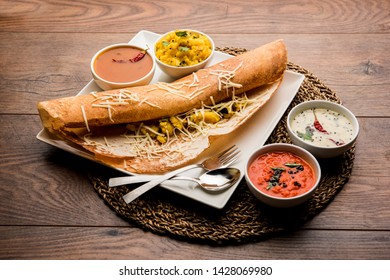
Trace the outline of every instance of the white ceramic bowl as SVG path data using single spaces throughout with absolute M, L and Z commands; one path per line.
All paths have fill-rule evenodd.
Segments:
M 293 108 L 289 113 L 287 119 L 287 127 L 288 133 L 293 144 L 297 145 L 307 150 L 312 153 L 315 157 L 320 158 L 330 158 L 338 156 L 350 149 L 355 142 L 359 133 L 359 124 L 356 118 L 352 112 L 345 107 L 339 104 L 333 102 L 322 100 L 314 100 L 301 103 Z M 352 136 L 350 140 L 344 144 L 339 146 L 329 147 L 324 147 L 312 144 L 310 141 L 304 140 L 295 133 L 291 127 L 291 124 L 296 115 L 303 111 L 312 108 L 319 108 L 328 109 L 342 114 L 350 120 L 352 126 L 354 131 Z
M 308 200 L 312 195 L 318 186 L 321 178 L 321 169 L 319 164 L 315 157 L 306 150 L 295 145 L 282 143 L 276 143 L 272 144 L 266 145 L 254 151 L 247 161 L 245 171 L 245 179 L 250 190 L 254 195 L 258 199 L 262 202 L 270 206 L 280 208 L 284 208 L 293 207 L 301 204 Z M 308 190 L 304 193 L 293 197 L 286 197 L 288 198 L 272 196 L 261 191 L 255 186 L 249 177 L 248 171 L 251 164 L 256 158 L 263 154 L 269 153 L 270 152 L 289 152 L 301 158 L 307 162 L 312 168 L 316 177 L 314 185 Z
M 215 52 L 215 46 L 214 42 L 211 38 L 211 37 L 204 33 L 196 30 L 188 29 L 179 29 L 177 30 L 184 31 L 189 31 L 198 33 L 203 35 L 210 41 L 212 48 L 211 53 L 206 59 L 199 63 L 195 65 L 187 66 L 174 66 L 166 64 L 160 61 L 156 55 L 156 60 L 157 64 L 162 71 L 173 78 L 177 79 L 185 76 L 197 71 L 198 70 L 206 67 L 209 62 L 212 58 Z M 170 31 L 160 36 L 156 41 L 154 45 L 154 50 L 156 53 L 156 46 L 158 42 L 162 40 L 165 36 L 174 31 Z
M 91 60 L 90 66 L 93 78 L 97 85 L 104 90 L 108 90 L 115 89 L 131 87 L 136 86 L 141 86 L 149 84 L 153 77 L 155 72 L 156 64 L 154 57 L 150 53 L 149 51 L 146 51 L 148 55 L 152 58 L 152 66 L 149 72 L 141 78 L 127 82 L 115 82 L 107 80 L 101 77 L 96 73 L 94 65 L 95 65 L 95 60 L 101 55 L 109 50 L 120 47 L 127 47 L 137 49 L 141 51 L 145 51 L 146 50 L 142 48 L 134 45 L 124 43 L 120 44 L 114 44 L 106 47 L 100 50 L 95 54 Z

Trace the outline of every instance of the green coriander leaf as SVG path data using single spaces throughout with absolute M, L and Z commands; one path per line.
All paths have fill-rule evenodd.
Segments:
M 186 37 L 187 36 L 187 32 L 185 31 L 177 31 L 176 34 L 177 36 L 182 37 Z
M 179 48 L 179 51 L 186 52 L 190 50 L 188 47 L 183 46 L 179 46 L 178 50 Z
M 305 140 L 313 141 L 312 135 L 313 137 L 313 130 L 309 127 L 311 126 L 307 126 L 305 130 L 305 133 L 303 133 L 299 131 L 297 131 L 297 133 L 298 137 L 299 137 Z

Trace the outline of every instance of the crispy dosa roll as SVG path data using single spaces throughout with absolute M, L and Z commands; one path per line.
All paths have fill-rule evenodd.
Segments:
M 213 66 L 196 72 L 172 83 L 159 83 L 151 85 L 99 92 L 39 102 L 37 107 L 44 127 L 52 132 L 72 128 L 85 128 L 89 131 L 93 127 L 113 125 L 151 120 L 179 114 L 195 108 L 200 108 L 205 105 L 211 105 L 261 86 L 273 83 L 281 79 L 287 64 L 287 51 L 283 40 L 277 40 L 245 53 L 228 59 Z

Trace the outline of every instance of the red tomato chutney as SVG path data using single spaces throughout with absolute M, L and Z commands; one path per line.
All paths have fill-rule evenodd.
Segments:
M 310 165 L 304 160 L 295 154 L 288 152 L 270 152 L 259 156 L 249 165 L 248 174 L 250 179 L 256 187 L 258 189 L 262 192 L 275 197 L 287 198 L 297 196 L 306 192 L 314 186 L 316 179 L 315 173 Z
M 94 63 L 94 69 L 97 75 L 106 80 L 111 82 L 122 83 L 135 81 L 145 76 L 151 71 L 153 64 L 152 58 L 146 51 L 128 46 L 130 47 L 116 47 L 108 50 L 98 56 Z

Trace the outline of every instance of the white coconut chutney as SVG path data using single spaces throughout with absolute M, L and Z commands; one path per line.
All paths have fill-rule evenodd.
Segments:
M 342 114 L 328 109 L 318 108 L 311 108 L 306 110 L 305 110 L 295 116 L 290 123 L 292 130 L 297 136 L 315 146 L 328 147 L 332 147 L 344 145 L 352 140 L 354 135 L 354 129 L 350 120 Z

